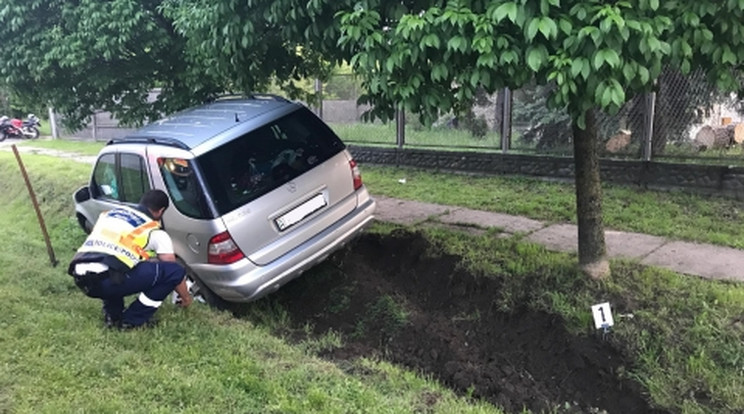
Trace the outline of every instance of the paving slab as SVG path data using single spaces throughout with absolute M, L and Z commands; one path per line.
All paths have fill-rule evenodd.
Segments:
M 527 236 L 527 240 L 543 245 L 549 250 L 563 252 L 578 252 L 578 234 L 576 225 L 566 224 L 555 224 L 544 228 L 533 233 Z
M 498 228 L 509 233 L 531 233 L 544 227 L 542 222 L 518 216 L 462 208 L 458 208 L 438 217 L 439 221 L 449 224 L 465 224 L 488 228 Z
M 682 273 L 701 276 L 713 279 L 744 281 L 744 251 L 726 247 L 686 242 L 673 241 L 663 246 L 641 261 L 641 263 L 670 269 Z
M 641 259 L 647 256 L 669 241 L 665 238 L 643 234 L 608 230 L 605 233 L 605 239 L 607 246 L 608 256 L 612 258 L 622 258 Z
M 452 207 L 414 201 L 395 199 L 379 196 L 373 196 L 377 203 L 377 208 L 375 214 L 377 219 L 398 224 L 416 224 L 427 220 L 432 217 L 440 216 L 450 211 Z
M 612 258 L 625 258 L 640 259 L 645 257 L 668 242 L 664 238 L 642 234 L 616 231 L 605 231 L 605 240 L 607 247 L 608 256 Z M 576 225 L 568 224 L 555 224 L 528 235 L 527 239 L 533 242 L 544 245 L 547 249 L 556 251 L 574 253 L 578 251 L 578 231 Z

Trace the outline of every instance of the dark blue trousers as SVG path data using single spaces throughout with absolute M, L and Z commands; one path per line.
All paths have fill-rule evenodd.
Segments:
M 121 283 L 115 283 L 108 278 L 101 281 L 99 285 L 92 288 L 89 293 L 90 296 L 102 299 L 104 312 L 113 319 L 132 326 L 139 326 L 149 321 L 164 300 L 185 277 L 185 269 L 177 263 L 171 262 L 143 261 L 127 272 Z M 124 297 L 139 293 L 139 295 L 125 310 L 124 303 Z

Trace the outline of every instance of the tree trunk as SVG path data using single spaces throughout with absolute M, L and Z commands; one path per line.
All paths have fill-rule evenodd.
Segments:
M 610 273 L 609 264 L 606 254 L 602 209 L 602 202 L 597 132 L 594 113 L 591 109 L 585 113 L 586 121 L 585 129 L 581 129 L 574 119 L 573 124 L 575 173 L 577 207 L 579 264 L 583 272 L 594 279 L 606 278 Z
M 494 107 L 494 123 L 493 130 L 498 133 L 502 135 L 502 130 L 504 119 L 503 120 L 504 115 L 505 93 L 504 88 L 501 88 L 497 93 L 496 97 L 496 101 Z

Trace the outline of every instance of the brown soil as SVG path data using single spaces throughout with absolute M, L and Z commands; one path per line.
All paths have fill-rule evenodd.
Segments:
M 526 408 L 534 412 L 585 413 L 662 413 L 650 408 L 635 382 L 619 379 L 619 373 L 631 365 L 599 335 L 595 337 L 577 337 L 568 333 L 559 317 L 525 310 L 507 314 L 494 309 L 492 297 L 499 288 L 497 280 L 484 277 L 475 277 L 458 268 L 459 257 L 449 256 L 430 257 L 426 255 L 428 244 L 424 238 L 414 233 L 400 232 L 388 236 L 364 235 L 351 247 L 333 256 L 324 264 L 271 295 L 271 301 L 277 301 L 287 310 L 298 328 L 308 324 L 314 327 L 313 335 L 321 335 L 330 329 L 344 334 L 345 346 L 324 353 L 323 357 L 336 361 L 349 360 L 362 356 L 381 358 L 433 377 L 457 392 L 485 400 L 514 413 Z

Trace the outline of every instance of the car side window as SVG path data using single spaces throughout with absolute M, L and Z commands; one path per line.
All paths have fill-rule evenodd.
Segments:
M 94 197 L 117 200 L 119 199 L 119 188 L 116 171 L 115 153 L 102 155 L 99 159 L 95 167 L 93 175 L 93 182 L 91 188 L 94 192 Z
M 180 212 L 189 217 L 198 218 L 207 218 L 211 215 L 209 215 L 202 189 L 193 168 L 192 161 L 178 158 L 159 158 L 158 163 L 159 169 L 167 190 L 174 206 Z
M 142 157 L 136 154 L 130 154 L 122 153 L 120 156 L 121 190 L 121 194 L 120 201 L 131 203 L 138 203 L 144 193 L 150 189 L 150 183 L 144 161 Z

